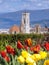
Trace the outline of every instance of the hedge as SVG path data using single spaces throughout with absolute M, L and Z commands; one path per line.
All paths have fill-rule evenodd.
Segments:
M 40 34 L 0 34 L 0 50 L 1 48 L 4 49 L 4 46 L 7 44 L 14 45 L 19 39 L 24 45 L 24 40 L 28 38 L 32 38 L 30 39 L 38 41 L 41 39 L 42 41 L 44 39 L 44 35 Z

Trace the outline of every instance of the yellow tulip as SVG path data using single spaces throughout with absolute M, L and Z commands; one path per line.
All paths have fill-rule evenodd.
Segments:
M 26 60 L 27 65 L 36 65 L 36 63 L 31 57 L 27 57 Z
M 34 65 L 32 63 L 28 63 L 27 65 Z
M 33 63 L 35 61 L 33 60 L 28 56 L 26 59 L 26 63 Z
M 32 55 L 27 52 L 28 51 L 23 50 L 21 53 L 24 58 L 28 58 L 26 57 L 30 56 Z
M 49 57 L 49 52 L 47 55 L 48 59 Z
M 23 56 L 20 56 L 17 58 L 20 63 L 24 63 L 25 62 L 25 58 L 24 60 Z
M 45 60 L 44 65 L 49 65 L 49 60 Z
M 39 54 L 34 54 L 30 57 L 34 60 L 37 61 L 41 59 L 41 55 Z
M 41 59 L 45 59 L 47 56 L 47 52 L 43 51 L 40 51 Z
M 26 65 L 36 65 L 35 61 L 34 63 L 29 63 Z

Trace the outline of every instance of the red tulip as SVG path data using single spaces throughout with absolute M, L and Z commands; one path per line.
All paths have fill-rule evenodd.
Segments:
M 30 51 L 33 51 L 33 47 L 30 47 Z
M 7 55 L 6 51 L 1 51 L 0 53 L 2 57 L 8 56 Z
M 12 53 L 11 52 L 12 47 L 9 45 L 5 47 L 7 48 L 6 49 L 8 53 Z
M 49 50 L 49 43 L 47 41 L 44 45 L 45 48 L 48 52 Z
M 38 43 L 38 45 L 31 47 L 30 50 L 36 53 L 38 53 L 40 49 L 40 45 Z
M 40 45 L 36 45 L 33 49 L 33 51 L 38 53 L 40 49 Z
M 8 62 L 10 61 L 10 57 L 6 56 L 5 57 L 4 59 Z
M 27 51 L 29 47 L 26 45 L 24 47 Z
M 20 41 L 18 41 L 17 44 L 17 48 L 20 49 L 24 48 L 24 47 Z
M 12 49 L 12 46 L 8 45 L 9 46 L 6 46 L 7 53 L 14 55 L 15 55 L 15 51 L 13 47 Z
M 15 51 L 12 47 L 11 52 L 12 53 L 10 54 L 15 55 Z

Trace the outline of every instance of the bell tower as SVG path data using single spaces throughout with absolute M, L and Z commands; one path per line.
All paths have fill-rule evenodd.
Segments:
M 30 14 L 25 12 L 25 13 L 22 14 L 22 18 L 21 27 L 21 32 L 24 33 L 30 33 L 30 17 L 29 16 Z

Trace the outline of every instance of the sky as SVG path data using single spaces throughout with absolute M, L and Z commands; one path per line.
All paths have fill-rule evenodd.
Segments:
M 38 10 L 45 9 L 49 9 L 49 0 L 0 0 L 0 13 L 5 12 L 12 12 L 20 10 L 26 10 L 24 9 L 29 10 Z

